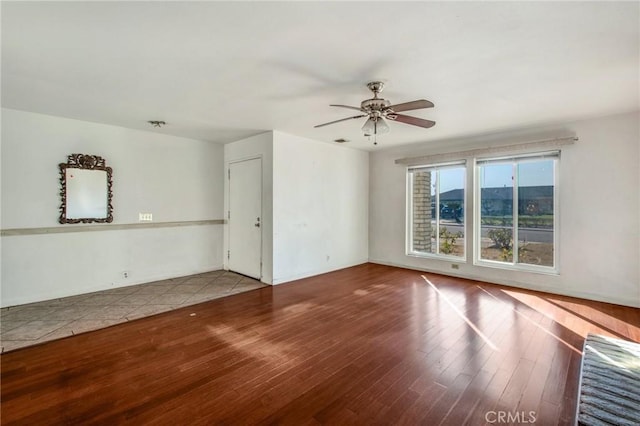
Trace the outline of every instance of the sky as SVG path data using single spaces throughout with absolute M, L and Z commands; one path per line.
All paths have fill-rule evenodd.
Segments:
M 554 184 L 553 165 L 553 160 L 539 160 L 522 162 L 518 164 L 519 179 L 519 186 L 546 186 Z M 512 164 L 497 164 L 484 165 L 480 175 L 480 183 L 482 188 L 495 187 L 510 187 L 513 185 L 512 181 L 513 169 Z M 443 193 L 453 189 L 463 188 L 465 179 L 465 167 L 456 168 L 440 169 L 440 192 Z
M 544 160 L 542 161 L 522 162 L 518 164 L 518 183 L 520 187 L 533 186 L 546 186 L 554 184 L 553 165 L 553 160 Z M 513 169 L 512 164 L 490 164 L 483 167 L 484 174 L 481 171 L 481 187 L 509 187 L 513 186 Z

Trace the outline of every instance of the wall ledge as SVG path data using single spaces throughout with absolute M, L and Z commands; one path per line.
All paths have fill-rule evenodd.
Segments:
M 0 230 L 0 237 L 10 236 L 35 235 L 65 233 L 110 231 L 121 230 L 159 228 L 191 226 L 214 225 L 226 224 L 226 220 L 222 219 L 214 219 L 210 220 L 188 221 L 163 222 L 147 223 L 113 224 L 89 225 L 62 226 L 35 228 L 20 228 L 4 229 Z

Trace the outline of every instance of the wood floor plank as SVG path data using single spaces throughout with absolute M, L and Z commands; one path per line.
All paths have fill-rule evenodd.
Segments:
M 2 424 L 220 424 L 357 424 L 484 424 L 491 409 L 515 412 L 534 411 L 539 424 L 571 424 L 574 418 L 582 343 L 587 333 L 596 332 L 640 342 L 640 310 L 374 264 L 362 265 L 273 287 L 259 289 L 0 355 Z
M 494 375 L 495 374 L 481 369 L 471 381 L 469 385 L 460 396 L 456 404 L 452 405 L 449 412 L 443 419 L 441 424 L 455 426 L 463 425 L 469 415 L 469 414 L 477 405 L 486 388 L 490 382 Z

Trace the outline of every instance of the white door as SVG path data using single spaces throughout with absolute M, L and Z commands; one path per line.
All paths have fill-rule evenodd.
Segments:
M 229 270 L 258 279 L 261 279 L 262 225 L 261 211 L 262 205 L 262 167 L 261 158 L 231 163 L 229 167 L 229 210 L 228 214 L 229 234 L 229 241 L 228 262 Z

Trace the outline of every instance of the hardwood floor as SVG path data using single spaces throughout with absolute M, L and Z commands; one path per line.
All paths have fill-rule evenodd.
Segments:
M 372 264 L 367 264 L 287 284 L 261 289 L 125 323 L 113 327 L 10 352 L 1 356 L 1 412 L 3 424 L 342 424 L 482 424 L 497 418 L 499 410 L 540 425 L 573 424 L 583 339 L 589 331 L 640 342 L 640 310 Z

